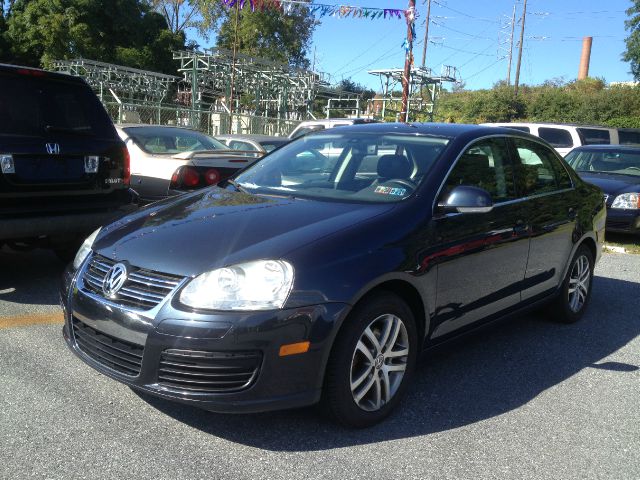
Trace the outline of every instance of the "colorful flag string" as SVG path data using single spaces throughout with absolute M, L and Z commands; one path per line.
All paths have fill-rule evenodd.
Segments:
M 382 18 L 387 19 L 401 19 L 413 13 L 409 10 L 341 5 L 332 5 L 308 2 L 297 0 L 222 0 L 223 3 L 229 7 L 236 7 L 236 2 L 238 8 L 242 9 L 248 6 L 253 11 L 263 11 L 267 9 L 273 9 L 281 11 L 286 14 L 291 12 L 294 6 L 302 6 L 308 8 L 312 14 L 321 18 L 327 16 L 332 16 L 342 18 L 358 18 L 374 20 Z

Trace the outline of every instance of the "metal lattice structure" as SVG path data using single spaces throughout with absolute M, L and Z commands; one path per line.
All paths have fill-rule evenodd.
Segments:
M 407 120 L 418 115 L 426 115 L 431 122 L 441 90 L 444 82 L 455 83 L 459 82 L 457 68 L 443 64 L 440 75 L 434 75 L 431 69 L 424 67 L 411 67 L 409 89 L 408 113 Z M 388 111 L 399 113 L 401 109 L 402 96 L 401 91 L 396 91 L 397 87 L 402 84 L 404 70 L 399 68 L 381 69 L 368 71 L 370 75 L 378 76 L 380 80 L 382 93 L 373 100 L 374 114 L 384 119 Z
M 287 65 L 244 54 L 235 54 L 225 49 L 215 48 L 203 52 L 193 51 L 182 51 L 174 52 L 173 57 L 179 64 L 179 70 L 184 76 L 179 95 L 179 101 L 194 108 L 211 108 L 220 111 L 229 111 L 228 99 L 231 98 L 232 78 L 233 84 L 234 112 L 241 112 L 253 115 L 268 116 L 280 119 L 301 119 L 311 117 L 311 106 L 319 87 L 325 84 L 321 74 L 307 70 L 291 68 Z
M 166 100 L 172 86 L 180 79 L 179 77 L 91 60 L 80 59 L 72 60 L 58 60 L 53 63 L 53 68 L 57 71 L 83 77 L 97 93 L 101 99 L 110 94 L 118 102 L 148 103 L 159 104 Z

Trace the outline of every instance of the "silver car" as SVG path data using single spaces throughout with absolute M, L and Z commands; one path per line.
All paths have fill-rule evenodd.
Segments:
M 181 127 L 150 125 L 117 125 L 116 129 L 119 135 L 126 144 L 130 157 L 131 173 L 131 187 L 137 191 L 143 204 L 174 195 L 216 184 L 226 179 L 257 160 L 254 155 L 232 150 L 214 138 L 197 131 Z

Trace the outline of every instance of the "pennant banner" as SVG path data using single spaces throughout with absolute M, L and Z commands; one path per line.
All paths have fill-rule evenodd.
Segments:
M 281 11 L 286 14 L 291 13 L 295 5 L 308 8 L 314 16 L 322 17 L 331 16 L 342 18 L 358 18 L 374 20 L 382 18 L 387 19 L 400 19 L 413 17 L 415 11 L 409 10 L 395 9 L 341 5 L 333 5 L 314 3 L 295 0 L 221 0 L 228 7 L 236 7 L 240 9 L 249 8 L 253 11 L 260 10 L 273 9 Z

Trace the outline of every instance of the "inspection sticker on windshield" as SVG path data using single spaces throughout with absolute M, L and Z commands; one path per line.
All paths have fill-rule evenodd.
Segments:
M 406 189 L 402 188 L 394 188 L 382 186 L 377 186 L 375 190 L 375 193 L 383 194 L 387 195 L 404 196 L 406 193 Z

